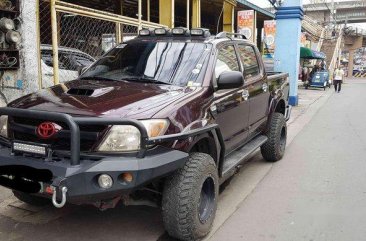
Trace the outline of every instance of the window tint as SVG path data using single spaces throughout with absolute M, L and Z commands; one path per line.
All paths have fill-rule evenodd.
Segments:
M 93 77 L 106 78 L 121 81 L 121 80 L 147 82 L 163 82 L 170 84 L 181 86 L 201 86 L 206 70 L 205 72 L 210 55 L 212 46 L 211 44 L 191 42 L 175 41 L 164 41 L 152 39 L 148 41 L 131 41 L 121 44 L 109 52 L 94 64 L 81 76 L 82 78 Z
M 258 62 L 255 51 L 254 51 L 253 47 L 249 46 L 239 45 L 238 47 L 239 51 L 239 55 L 241 60 L 243 64 L 244 70 L 244 74 L 246 78 L 249 78 L 258 75 L 260 72 L 260 70 Z
M 235 51 L 234 47 L 231 45 L 219 49 L 219 51 L 215 68 L 215 75 L 217 79 L 220 75 L 220 74 L 226 71 L 240 71 L 238 60 Z

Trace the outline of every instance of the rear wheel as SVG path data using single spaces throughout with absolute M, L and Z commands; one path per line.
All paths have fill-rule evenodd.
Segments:
M 283 114 L 279 113 L 274 113 L 270 121 L 269 125 L 268 140 L 266 143 L 261 146 L 261 151 L 262 155 L 266 161 L 273 162 L 279 161 L 284 155 L 286 147 L 287 137 L 287 128 L 285 118 Z
M 13 193 L 16 198 L 21 201 L 30 205 L 35 206 L 45 206 L 49 204 L 50 204 L 50 200 L 48 200 L 48 199 L 35 196 L 30 195 L 30 194 L 18 191 L 13 190 Z
M 208 154 L 200 153 L 193 153 L 188 161 L 183 168 L 178 171 L 166 180 L 163 195 L 162 207 L 164 226 L 169 235 L 180 240 L 196 240 L 205 236 L 210 232 L 214 219 L 216 213 L 218 196 L 218 188 L 219 186 L 217 169 L 214 160 Z

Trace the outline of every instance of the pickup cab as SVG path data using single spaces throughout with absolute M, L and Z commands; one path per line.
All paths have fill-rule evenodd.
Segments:
M 37 206 L 51 201 L 55 207 L 61 208 L 67 203 L 79 205 L 91 204 L 102 210 L 114 207 L 121 200 L 125 205 L 146 204 L 161 206 L 165 228 L 171 236 L 181 240 L 195 240 L 208 235 L 215 217 L 220 185 L 233 175 L 244 161 L 259 148 L 266 161 L 275 162 L 281 159 L 285 153 L 287 132 L 286 121 L 290 118 L 288 74 L 282 73 L 266 73 L 261 56 L 256 46 L 239 34 L 221 33 L 213 37 L 206 28 L 188 30 L 183 28 L 142 30 L 137 38 L 120 44 L 104 55 L 75 80 L 63 83 L 17 99 L 0 110 L 0 185 L 12 189 L 15 196 L 22 201 Z

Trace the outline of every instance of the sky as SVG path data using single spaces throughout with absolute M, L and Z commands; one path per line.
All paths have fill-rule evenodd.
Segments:
M 247 0 L 250 2 L 258 6 L 265 8 L 271 7 L 271 5 L 268 0 Z M 350 25 L 362 28 L 366 30 L 366 23 L 359 23 L 355 24 L 350 24 Z M 313 1 L 309 0 L 303 0 L 303 4 L 308 4 L 312 2 L 314 2 L 314 0 Z M 334 2 L 342 2 L 351 1 L 353 0 L 334 0 Z M 325 0 L 316 0 L 319 2 L 323 2 Z M 326 2 L 331 2 L 331 0 L 326 0 Z M 285 1 L 287 0 L 283 0 Z

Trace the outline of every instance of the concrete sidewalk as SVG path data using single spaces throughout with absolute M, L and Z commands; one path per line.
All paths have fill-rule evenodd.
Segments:
M 231 240 L 353 240 L 362 240 L 365 235 L 365 177 L 364 173 L 365 167 L 364 157 L 365 153 L 364 143 L 366 130 L 363 124 L 365 113 L 361 111 L 365 98 L 363 94 L 366 84 L 366 80 L 350 80 L 341 93 L 334 93 L 333 89 L 322 93 L 315 90 L 300 90 L 300 105 L 294 109 L 294 114 L 289 124 L 290 145 L 283 160 L 272 165 L 271 170 L 267 172 L 249 195 L 237 206 L 237 210 L 211 236 L 210 241 Z
M 238 208 L 240 205 L 270 171 L 274 164 L 265 162 L 258 150 L 253 156 L 249 162 L 244 165 L 244 166 L 221 193 L 218 208 L 217 215 L 212 232 L 210 234 L 205 240 L 209 240 L 215 233 Z M 299 92 L 299 105 L 293 108 L 292 111 L 291 118 L 288 123 L 288 137 L 287 146 L 290 145 L 299 132 L 304 128 L 332 94 L 334 89 L 328 89 L 325 91 L 322 89 L 310 89 L 306 90 L 300 87 Z

